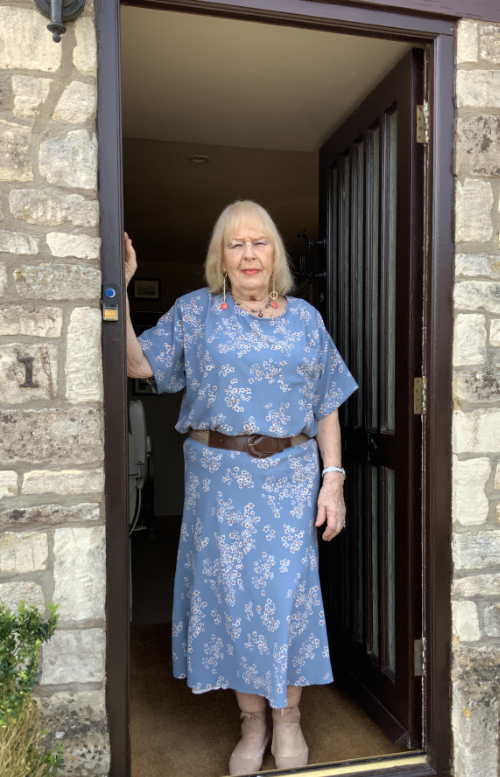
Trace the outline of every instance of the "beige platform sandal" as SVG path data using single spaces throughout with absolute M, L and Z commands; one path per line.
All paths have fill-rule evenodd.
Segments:
M 242 737 L 231 756 L 229 764 L 229 774 L 233 776 L 238 775 L 245 775 L 257 772 L 261 769 L 263 759 L 269 740 L 269 732 L 267 727 L 266 710 L 251 712 L 241 711 L 240 717 L 242 721 L 241 727 Z
M 306 766 L 308 762 L 308 748 L 300 727 L 300 711 L 298 706 L 272 710 L 273 726 L 273 734 L 271 751 L 274 756 L 277 769 L 290 769 Z

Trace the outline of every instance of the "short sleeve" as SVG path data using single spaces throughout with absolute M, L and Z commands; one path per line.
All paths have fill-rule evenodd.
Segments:
M 339 408 L 356 390 L 358 386 L 340 355 L 320 316 L 318 314 L 318 323 L 320 338 L 320 356 L 319 375 L 314 400 L 314 417 L 318 420 L 330 414 Z
M 184 357 L 184 340 L 183 325 L 179 305 L 177 301 L 170 310 L 158 320 L 156 326 L 142 333 L 138 340 L 152 368 L 158 394 L 165 392 L 176 392 L 182 390 L 186 385 Z

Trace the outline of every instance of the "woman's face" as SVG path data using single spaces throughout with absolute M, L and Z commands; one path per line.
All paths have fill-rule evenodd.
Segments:
M 273 269 L 274 249 L 270 238 L 262 232 L 262 228 L 244 220 L 240 224 L 237 232 L 225 241 L 222 264 L 222 269 L 228 274 L 232 289 L 236 295 L 258 294 L 262 295 L 268 292 Z

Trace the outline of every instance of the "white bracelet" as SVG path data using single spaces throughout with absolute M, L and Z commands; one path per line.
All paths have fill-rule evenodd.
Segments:
M 329 472 L 338 472 L 342 474 L 345 481 L 345 479 L 346 475 L 345 470 L 346 469 L 334 466 L 329 466 L 322 471 L 322 476 Z

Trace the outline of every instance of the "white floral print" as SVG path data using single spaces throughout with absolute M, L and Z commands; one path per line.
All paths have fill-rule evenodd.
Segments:
M 314 525 L 319 479 L 319 459 L 315 439 L 260 460 L 246 453 L 211 448 L 187 437 L 185 444 L 185 500 L 175 584 L 172 638 L 174 674 L 196 689 L 229 688 L 267 696 L 272 707 L 285 707 L 287 685 L 323 684 L 333 682 L 318 571 L 317 538 Z M 185 390 L 176 429 L 212 429 L 229 435 L 258 434 L 286 437 L 304 432 L 311 438 L 316 434 L 318 419 L 336 410 L 357 387 L 329 336 L 317 311 L 305 301 L 288 297 L 286 312 L 275 319 L 259 319 L 235 306 L 230 296 L 227 310 L 221 308 L 222 297 L 202 289 L 180 298 L 169 312 L 139 338 L 154 373 L 157 392 Z

